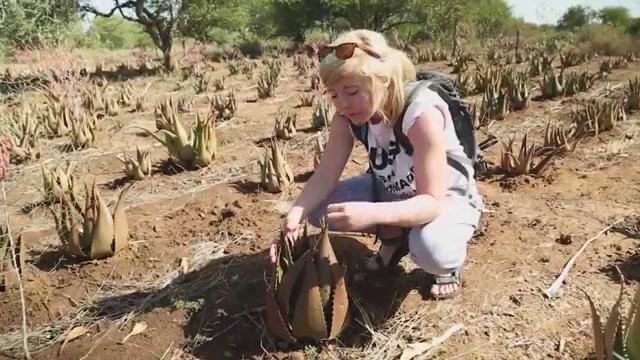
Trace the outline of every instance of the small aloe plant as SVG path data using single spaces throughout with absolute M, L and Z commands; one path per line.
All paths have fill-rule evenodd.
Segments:
M 74 197 L 60 194 L 62 200 L 59 212 L 54 211 L 50 206 L 49 209 L 53 215 L 57 232 L 64 249 L 69 255 L 85 259 L 101 259 L 109 257 L 122 250 L 127 248 L 129 232 L 125 209 L 122 203 L 123 196 L 130 187 L 124 188 L 120 193 L 112 214 L 110 211 L 94 183 L 90 191 L 85 184 L 86 197 L 84 210 Z
M 528 131 L 523 137 L 519 151 L 516 151 L 514 147 L 515 137 L 511 138 L 508 144 L 502 144 L 501 164 L 500 168 L 502 172 L 509 176 L 515 176 L 528 174 L 538 176 L 542 174 L 549 164 L 556 151 L 554 151 L 544 156 L 544 158 L 536 164 L 534 164 L 534 160 L 537 153 L 537 148 L 535 144 L 528 145 Z
M 135 180 L 142 180 L 146 177 L 151 176 L 151 160 L 150 155 L 148 150 L 144 151 L 140 151 L 136 146 L 136 159 L 130 158 L 125 154 L 124 158 L 117 157 L 124 164 L 124 171 L 127 176 L 128 177 Z

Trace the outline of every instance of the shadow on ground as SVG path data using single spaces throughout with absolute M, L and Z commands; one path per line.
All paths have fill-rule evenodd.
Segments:
M 625 281 L 633 281 L 640 282 L 640 250 L 636 248 L 635 252 L 629 253 L 623 257 L 614 261 L 613 263 L 601 268 L 601 271 L 605 273 L 610 279 L 618 283 L 620 281 L 620 277 L 617 268 L 617 266 L 624 277 Z

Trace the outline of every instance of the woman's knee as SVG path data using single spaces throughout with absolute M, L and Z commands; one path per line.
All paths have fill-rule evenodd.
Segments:
M 354 177 L 339 181 L 328 198 L 323 201 L 308 213 L 307 218 L 308 222 L 315 227 L 320 227 L 321 221 L 325 219 L 328 206 L 331 204 L 354 201 L 373 201 L 373 196 L 372 189 L 373 179 L 370 174 L 362 174 Z
M 463 265 L 466 258 L 467 244 L 473 234 L 474 230 L 473 226 L 466 224 L 449 223 L 439 222 L 437 218 L 435 221 L 424 226 L 413 228 L 409 235 L 409 245 L 411 257 L 414 262 L 425 271 L 432 274 L 446 274 Z

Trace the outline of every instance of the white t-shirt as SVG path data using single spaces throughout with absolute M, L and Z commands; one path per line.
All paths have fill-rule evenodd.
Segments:
M 402 147 L 396 142 L 392 126 L 380 122 L 376 124 L 369 124 L 368 139 L 368 149 L 370 164 L 376 176 L 383 184 L 388 193 L 401 198 L 409 198 L 416 195 L 415 175 L 413 165 L 413 157 L 408 155 Z M 447 155 L 452 157 L 467 158 L 463 148 L 458 139 L 447 104 L 436 92 L 425 88 L 416 96 L 408 107 L 403 119 L 402 130 L 405 136 L 418 119 L 418 116 L 431 107 L 438 109 L 443 114 L 445 121 L 444 128 Z M 464 194 L 468 189 L 473 197 L 477 196 L 476 184 L 473 178 L 469 182 L 464 175 L 449 165 L 447 177 L 449 193 Z M 467 168 L 469 174 L 473 175 L 473 169 Z

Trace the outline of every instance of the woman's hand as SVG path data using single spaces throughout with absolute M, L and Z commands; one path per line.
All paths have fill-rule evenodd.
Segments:
M 378 222 L 378 209 L 375 203 L 367 202 L 346 202 L 344 203 L 332 204 L 327 207 L 327 217 L 330 224 L 335 228 L 344 231 L 363 231 L 377 224 Z
M 289 212 L 283 224 L 281 229 L 285 237 L 291 239 L 297 239 L 298 235 L 298 230 L 302 219 L 303 209 L 299 207 L 294 206 Z M 277 252 L 277 248 L 280 238 L 279 234 L 271 241 L 270 252 L 270 257 L 272 262 L 276 262 Z

